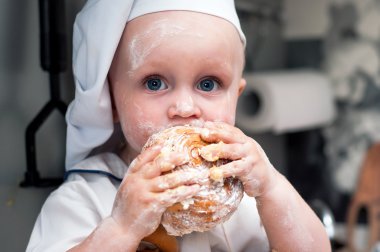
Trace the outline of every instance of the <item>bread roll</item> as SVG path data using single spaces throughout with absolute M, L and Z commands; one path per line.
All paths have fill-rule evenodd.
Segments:
M 199 155 L 200 148 L 209 144 L 201 139 L 200 134 L 202 128 L 189 126 L 176 126 L 164 130 L 151 136 L 144 148 L 159 144 L 163 146 L 161 155 L 170 152 L 180 152 L 189 154 L 189 162 L 172 170 L 183 170 L 203 173 L 207 173 L 204 180 L 200 181 L 201 189 L 195 196 L 190 199 L 175 204 L 167 209 L 164 213 L 162 219 L 162 224 L 170 235 L 181 236 L 196 231 L 201 232 L 206 231 L 227 220 L 237 208 L 243 196 L 243 187 L 241 181 L 235 178 L 223 178 L 222 173 L 218 171 L 217 167 L 230 161 L 217 159 L 215 162 L 208 162 Z M 210 169 L 215 171 L 210 173 Z

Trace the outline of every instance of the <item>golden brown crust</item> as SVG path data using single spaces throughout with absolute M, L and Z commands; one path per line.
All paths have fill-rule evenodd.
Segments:
M 162 156 L 169 152 L 178 152 L 187 153 L 189 157 L 189 162 L 181 166 L 175 168 L 174 170 L 184 170 L 198 172 L 206 172 L 210 178 L 210 169 L 214 169 L 214 180 L 209 178 L 201 183 L 201 190 L 192 199 L 177 203 L 167 209 L 163 215 L 162 223 L 169 234 L 178 236 L 196 231 L 201 232 L 206 231 L 227 220 L 237 208 L 243 195 L 243 187 L 241 183 L 238 179 L 232 178 L 223 179 L 218 171 L 217 167 L 228 162 L 227 160 L 218 160 L 214 162 L 209 162 L 203 159 L 199 154 L 199 149 L 209 144 L 200 137 L 201 128 L 188 126 L 176 126 L 153 135 L 148 141 L 144 148 L 159 144 L 163 145 Z

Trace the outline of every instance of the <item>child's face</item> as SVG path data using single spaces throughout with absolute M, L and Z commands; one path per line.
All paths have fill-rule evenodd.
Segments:
M 245 85 L 245 81 L 241 79 L 244 58 L 243 47 L 237 32 L 231 23 L 225 20 L 212 16 L 193 12 L 179 11 L 171 11 L 150 14 L 142 16 L 131 21 L 127 25 L 112 64 L 109 75 L 114 106 L 116 110 L 114 114 L 115 120 L 120 121 L 126 140 L 135 151 L 139 152 L 149 136 L 153 133 L 169 126 L 187 124 L 196 124 L 205 121 L 221 121 L 234 125 L 237 100 Z

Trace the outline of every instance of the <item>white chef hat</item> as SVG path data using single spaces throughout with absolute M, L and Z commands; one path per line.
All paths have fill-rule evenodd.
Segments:
M 69 106 L 66 116 L 67 126 L 66 169 L 71 169 L 77 163 L 86 158 L 93 149 L 105 143 L 110 137 L 114 131 L 110 95 L 107 80 L 107 75 L 115 52 L 127 22 L 145 14 L 170 10 L 184 10 L 198 12 L 217 16 L 225 19 L 233 24 L 239 33 L 242 42 L 245 46 L 245 37 L 241 29 L 238 17 L 235 9 L 234 0 L 88 0 L 83 8 L 77 16 L 74 24 L 73 45 L 73 69 L 75 81 L 75 98 Z

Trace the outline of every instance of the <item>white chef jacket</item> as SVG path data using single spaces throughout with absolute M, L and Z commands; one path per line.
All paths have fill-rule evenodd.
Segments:
M 104 218 L 110 216 L 114 200 L 121 180 L 127 169 L 125 163 L 116 155 L 112 153 L 104 153 L 84 160 L 76 166 L 63 184 L 49 196 L 44 204 L 36 222 L 26 251 L 42 252 L 47 251 L 66 251 L 81 242 L 93 231 Z M 268 241 L 257 211 L 255 199 L 245 195 L 236 211 L 229 220 L 207 232 L 195 232 L 178 238 L 181 252 L 192 252 L 196 251 L 205 252 L 211 251 L 215 252 L 224 251 L 250 251 L 265 252 L 269 251 Z

